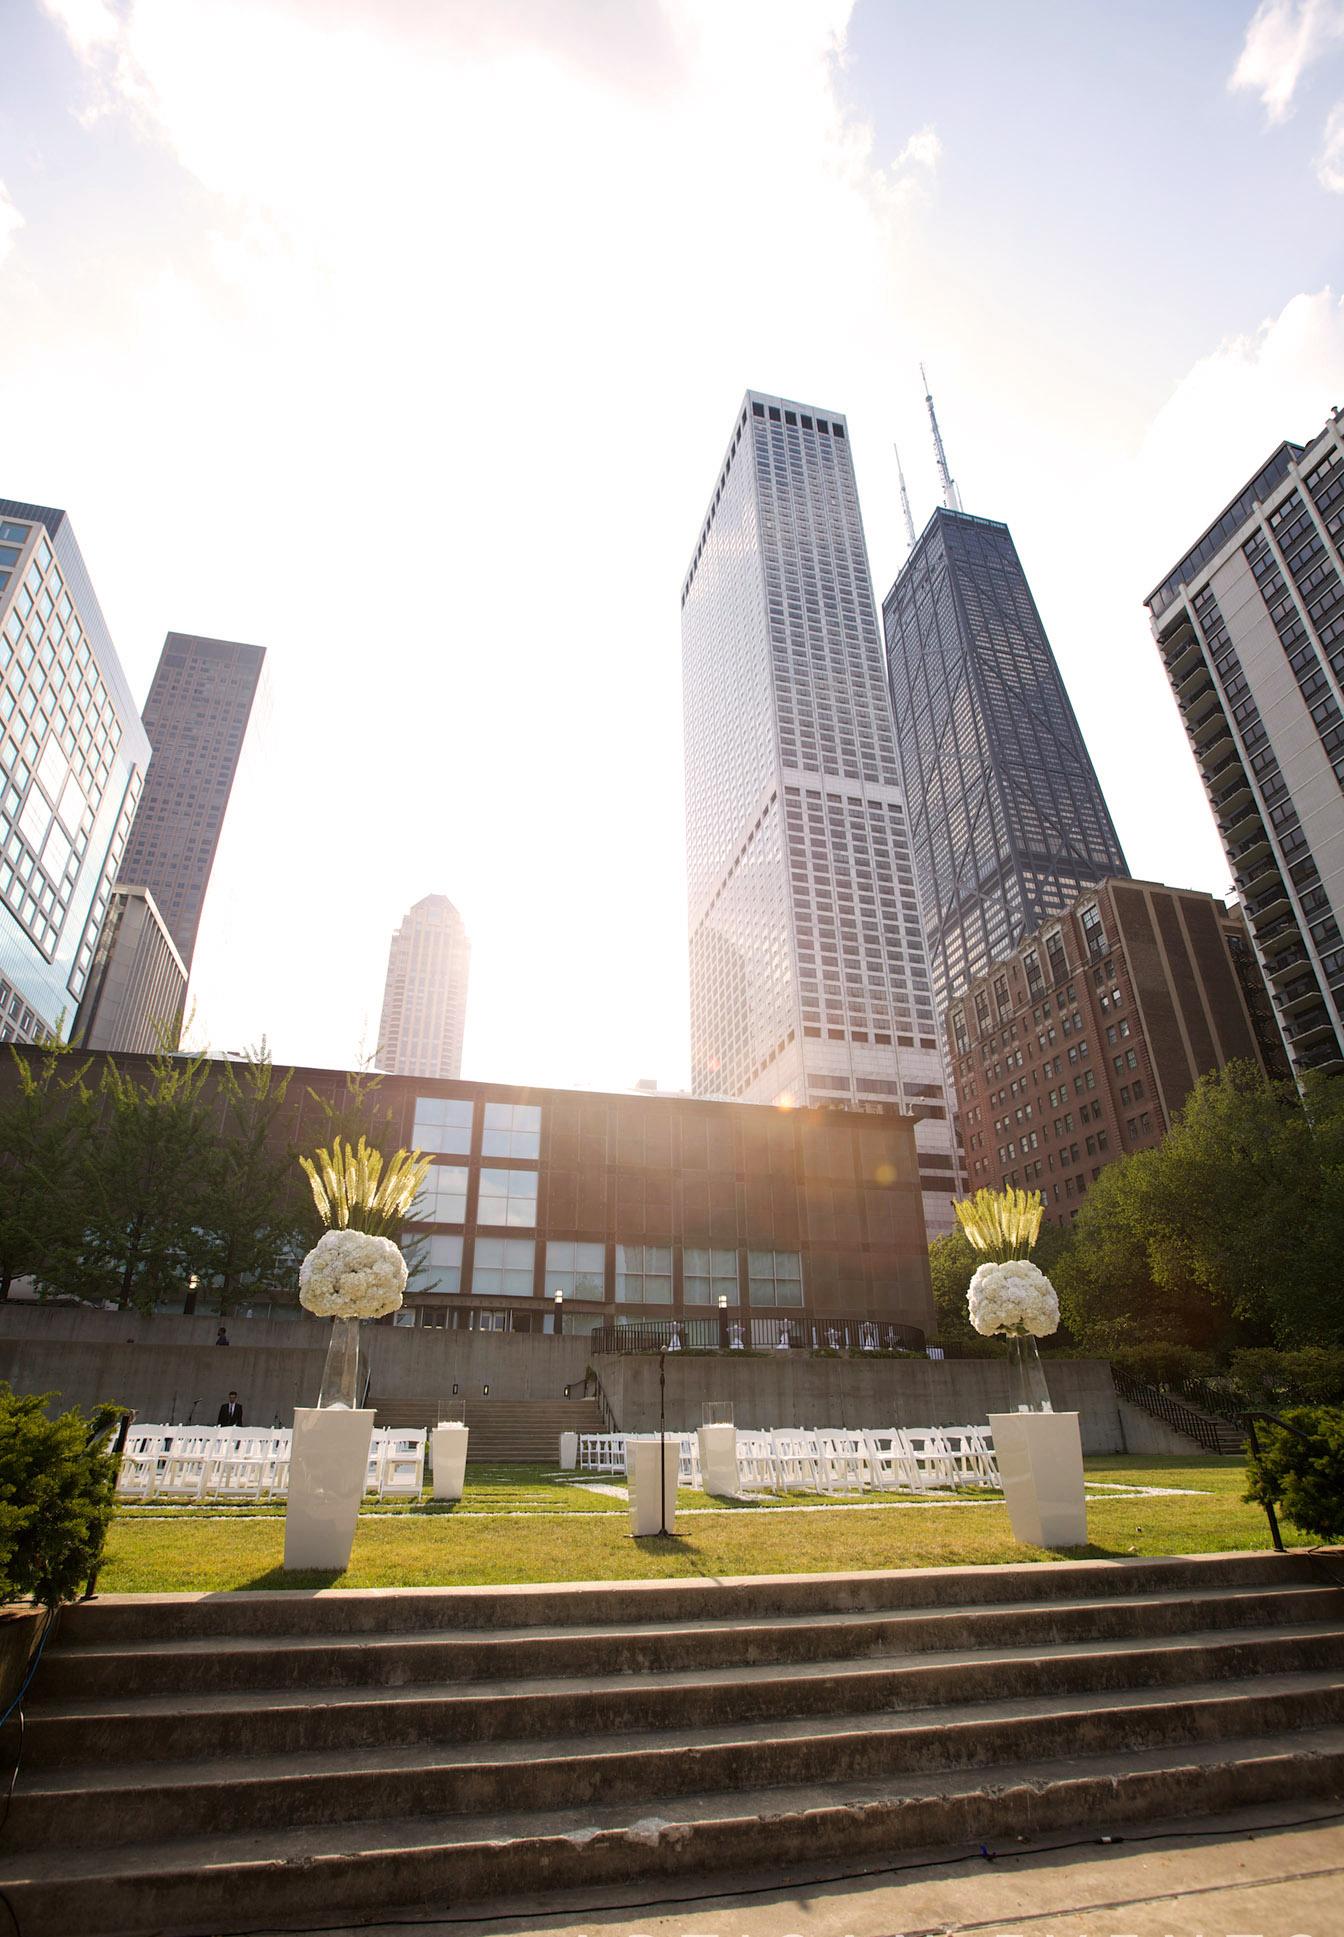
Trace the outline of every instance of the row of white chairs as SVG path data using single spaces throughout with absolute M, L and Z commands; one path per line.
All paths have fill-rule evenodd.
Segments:
M 919 1491 L 952 1487 L 998 1487 L 999 1479 L 990 1427 L 983 1425 L 876 1430 L 830 1429 L 737 1430 L 738 1484 L 743 1491 L 813 1491 L 821 1493 L 899 1490 Z M 614 1479 L 626 1473 L 626 1436 L 617 1434 L 580 1434 L 577 1468 Z M 679 1483 L 690 1486 L 701 1485 L 697 1435 L 679 1433 Z
M 117 1482 L 117 1494 L 125 1500 L 232 1500 L 255 1501 L 285 1498 L 288 1490 L 292 1437 L 291 1429 L 200 1428 L 152 1425 L 132 1427 L 124 1449 Z M 419 1497 L 424 1486 L 427 1435 L 424 1430 L 375 1429 L 371 1443 L 366 1489 L 381 1498 Z

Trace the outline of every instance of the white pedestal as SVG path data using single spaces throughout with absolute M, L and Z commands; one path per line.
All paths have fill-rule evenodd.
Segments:
M 657 1535 L 660 1531 L 662 1522 L 659 1471 L 659 1435 L 627 1436 L 626 1453 L 631 1532 L 635 1536 Z M 665 1493 L 666 1528 L 669 1534 L 674 1531 L 679 1459 L 679 1434 L 669 1434 L 666 1439 L 663 1478 Z
M 724 1423 L 700 1426 L 698 1433 L 699 1453 L 703 1489 L 708 1494 L 722 1497 L 736 1496 L 740 1489 L 737 1456 L 737 1437 L 735 1425 Z
M 430 1434 L 430 1452 L 433 1478 L 432 1498 L 456 1501 L 462 1497 L 469 1433 L 468 1426 L 459 1422 L 448 1422 L 435 1427 Z
M 373 1409 L 297 1408 L 294 1417 L 285 1526 L 284 1565 L 286 1570 L 311 1569 L 343 1571 L 348 1564 L 360 1505 L 364 1493 L 375 1413 Z
M 1048 1550 L 1086 1545 L 1087 1535 L 1081 1443 L 1077 1413 L 1014 1413 L 989 1415 L 998 1466 L 1015 1539 Z
M 578 1433 L 571 1431 L 561 1432 L 559 1439 L 559 1466 L 561 1471 L 573 1471 L 577 1469 L 578 1449 Z

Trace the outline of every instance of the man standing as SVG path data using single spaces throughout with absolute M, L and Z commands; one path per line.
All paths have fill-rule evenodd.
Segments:
M 236 1391 L 230 1391 L 227 1400 L 219 1409 L 217 1424 L 221 1427 L 239 1427 L 244 1423 L 242 1410 Z

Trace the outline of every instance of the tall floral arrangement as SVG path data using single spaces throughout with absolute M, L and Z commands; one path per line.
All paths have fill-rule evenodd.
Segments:
M 309 1180 L 318 1213 L 327 1230 L 304 1259 L 300 1271 L 300 1302 L 316 1315 L 349 1320 L 373 1319 L 389 1314 L 401 1307 L 408 1269 L 401 1252 L 388 1233 L 401 1227 L 424 1183 L 432 1159 L 415 1151 L 400 1150 L 388 1161 L 362 1137 L 353 1146 L 337 1136 L 331 1146 L 299 1160 Z
M 1040 1233 L 1043 1214 L 1041 1193 L 1010 1189 L 1002 1191 L 980 1190 L 971 1198 L 954 1202 L 954 1212 L 969 1243 L 987 1259 L 977 1268 L 968 1289 L 968 1312 L 972 1325 L 981 1335 L 1037 1338 L 1051 1335 L 1059 1326 L 1058 1297 L 1049 1279 L 1028 1257 Z

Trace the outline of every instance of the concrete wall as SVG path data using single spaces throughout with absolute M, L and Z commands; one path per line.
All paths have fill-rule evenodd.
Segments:
M 794 1353 L 761 1357 L 670 1355 L 666 1362 L 667 1424 L 685 1430 L 699 1425 L 701 1404 L 707 1400 L 731 1400 L 739 1427 L 860 1427 L 968 1424 L 1008 1405 L 1007 1356 L 1003 1360 L 829 1359 Z M 1125 1450 L 1116 1394 L 1106 1361 L 1044 1359 L 1055 1409 L 1079 1411 L 1084 1452 L 1105 1453 Z M 658 1366 L 655 1358 L 602 1358 L 593 1361 L 613 1412 L 625 1431 L 652 1430 L 658 1425 Z
M 215 1318 L 163 1316 L 150 1319 L 63 1306 L 29 1307 L 0 1304 L 0 1377 L 22 1392 L 56 1392 L 65 1403 L 86 1406 L 105 1400 L 128 1404 L 146 1421 L 212 1420 L 230 1388 L 237 1389 L 247 1421 L 269 1425 L 277 1414 L 286 1423 L 296 1405 L 316 1402 L 329 1329 L 321 1322 L 228 1319 L 229 1348 L 215 1346 Z M 587 1338 L 368 1326 L 363 1335 L 372 1372 L 371 1401 L 449 1398 L 456 1380 L 463 1396 L 480 1397 L 484 1383 L 498 1399 L 561 1398 L 566 1384 L 582 1384 L 589 1351 Z
M 229 1348 L 215 1346 L 217 1319 L 173 1316 L 149 1319 L 76 1307 L 0 1304 L 0 1376 L 20 1392 L 56 1392 L 65 1403 L 88 1406 L 105 1399 L 131 1405 L 145 1421 L 212 1420 L 230 1388 L 237 1389 L 249 1423 L 287 1422 L 295 1406 L 316 1401 L 329 1329 L 323 1322 L 229 1319 Z M 1007 1360 L 832 1359 L 796 1354 L 671 1354 L 666 1361 L 668 1424 L 681 1429 L 698 1426 L 705 1401 L 731 1400 L 739 1426 L 852 1426 L 966 1424 L 1007 1405 Z M 462 1397 L 480 1398 L 484 1383 L 498 1399 L 559 1399 L 566 1384 L 581 1388 L 590 1356 L 587 1337 L 365 1327 L 374 1403 L 449 1398 L 456 1380 Z M 1054 1406 L 1079 1411 L 1085 1452 L 1192 1450 L 1151 1440 L 1159 1424 L 1125 1407 L 1125 1424 L 1105 1361 L 1044 1359 Z M 625 1431 L 649 1430 L 658 1424 L 658 1360 L 651 1356 L 603 1356 L 592 1360 L 615 1418 Z

